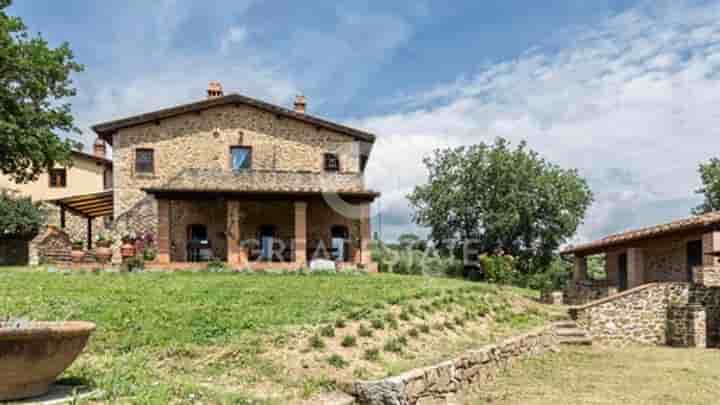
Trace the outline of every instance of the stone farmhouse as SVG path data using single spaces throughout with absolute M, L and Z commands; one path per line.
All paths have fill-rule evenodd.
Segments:
M 585 244 L 568 247 L 561 252 L 565 255 L 572 255 L 575 263 L 573 277 L 564 291 L 564 301 L 571 305 L 570 314 L 577 324 L 591 339 L 616 344 L 636 343 L 647 344 L 664 344 L 687 347 L 720 347 L 720 223 L 720 212 L 712 212 L 664 224 L 613 235 Z M 588 273 L 588 256 L 603 255 L 605 259 L 605 277 L 597 280 Z
M 234 268 L 296 269 L 307 266 L 312 258 L 328 259 L 340 266 L 351 266 L 374 270 L 369 247 L 371 240 L 370 205 L 379 194 L 365 188 L 364 174 L 376 138 L 373 134 L 318 118 L 307 113 L 305 97 L 298 96 L 292 110 L 237 94 L 225 95 L 219 82 L 211 82 L 204 100 L 95 125 L 93 129 L 100 140 L 111 146 L 114 165 L 111 191 L 76 195 L 53 200 L 63 211 L 90 218 L 100 215 L 112 217 L 113 262 L 120 262 L 119 239 L 126 234 L 153 235 L 157 252 L 156 265 L 165 268 L 191 267 L 202 261 L 219 260 Z

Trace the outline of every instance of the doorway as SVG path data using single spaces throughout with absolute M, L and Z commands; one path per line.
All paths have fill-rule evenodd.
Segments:
M 627 253 L 623 253 L 618 256 L 618 287 L 619 291 L 623 291 L 627 290 L 628 286 L 628 275 L 627 271 L 628 265 L 628 257 Z

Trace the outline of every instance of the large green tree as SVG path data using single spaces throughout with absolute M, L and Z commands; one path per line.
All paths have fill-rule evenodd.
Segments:
M 82 71 L 82 66 L 74 62 L 74 57 L 67 43 L 53 49 L 40 35 L 31 36 L 20 18 L 8 15 L 7 10 L 12 0 L 0 0 L 0 173 L 9 175 L 17 182 L 26 182 L 36 179 L 39 174 L 56 163 L 69 164 L 71 142 L 63 141 L 58 137 L 57 132 L 77 132 L 67 99 L 76 94 L 70 77 L 72 73 Z
M 430 228 L 432 238 L 437 245 L 456 250 L 471 240 L 473 248 L 483 253 L 491 253 L 499 249 L 519 258 L 524 271 L 541 271 L 550 264 L 559 246 L 574 234 L 592 200 L 592 194 L 585 180 L 574 170 L 567 170 L 547 161 L 528 148 L 524 142 L 513 148 L 507 140 L 499 138 L 492 144 L 481 144 L 465 147 L 438 150 L 423 161 L 429 171 L 429 180 L 427 184 L 417 186 L 408 197 L 415 210 L 414 219 L 416 223 Z
M 694 214 L 702 214 L 714 211 L 720 209 L 720 159 L 714 158 L 705 163 L 701 163 L 698 170 L 701 178 L 702 187 L 695 193 L 702 194 L 704 198 L 703 203 L 696 207 L 693 211 Z

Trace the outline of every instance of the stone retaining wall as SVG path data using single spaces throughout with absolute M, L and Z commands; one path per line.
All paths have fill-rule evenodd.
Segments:
M 585 305 L 572 307 L 569 312 L 578 325 L 588 331 L 594 341 L 623 345 L 632 343 L 657 345 L 686 343 L 690 342 L 694 345 L 706 339 L 713 345 L 717 345 L 720 325 L 720 289 L 700 286 L 682 282 L 666 282 L 646 284 L 624 292 Z M 686 334 L 682 337 L 675 336 L 674 328 L 682 323 L 681 331 L 676 332 Z M 697 319 L 695 326 L 687 327 L 688 318 Z M 700 309 L 706 316 L 698 315 Z
M 706 312 L 704 307 L 699 304 L 677 305 L 671 304 L 668 311 L 667 330 L 667 343 L 672 346 L 681 347 L 694 347 L 703 348 L 707 347 L 707 333 Z
M 558 349 L 553 328 L 549 325 L 498 343 L 486 346 L 478 350 L 470 351 L 452 360 L 429 367 L 413 370 L 397 376 L 377 381 L 355 381 L 348 389 L 349 393 L 355 396 L 360 404 L 381 405 L 411 405 L 444 398 L 473 384 L 492 381 L 499 372 L 509 367 L 518 360 Z

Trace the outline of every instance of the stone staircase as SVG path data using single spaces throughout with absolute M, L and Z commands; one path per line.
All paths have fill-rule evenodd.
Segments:
M 575 321 L 569 320 L 555 322 L 553 325 L 559 344 L 564 345 L 580 345 L 587 346 L 592 345 L 592 338 L 588 335 L 586 331 L 578 326 Z

